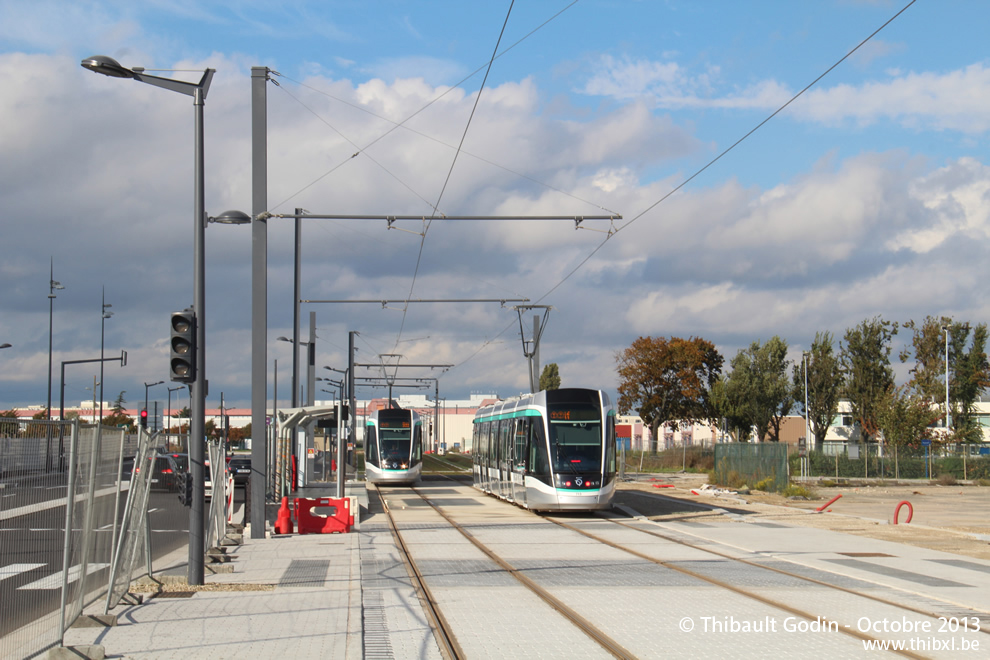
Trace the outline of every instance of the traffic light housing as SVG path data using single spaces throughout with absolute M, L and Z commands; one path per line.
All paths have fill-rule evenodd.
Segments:
M 196 331 L 196 318 L 191 308 L 171 314 L 170 370 L 170 379 L 174 382 L 191 383 L 196 381 L 196 358 L 197 354 Z
M 179 478 L 179 489 L 178 496 L 180 503 L 184 506 L 191 506 L 193 497 L 192 492 L 192 478 L 190 472 L 181 472 Z
M 140 412 L 140 424 L 141 428 L 146 429 L 148 428 L 148 413 L 147 409 L 142 409 Z

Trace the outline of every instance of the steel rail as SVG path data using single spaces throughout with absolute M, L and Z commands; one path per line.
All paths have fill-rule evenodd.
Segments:
M 660 560 L 569 524 L 544 515 L 543 519 L 606 545 L 663 567 L 708 583 L 811 621 L 817 620 L 830 621 L 824 617 L 807 612 L 799 608 L 791 606 L 742 588 L 664 560 Z M 881 640 L 844 626 L 838 626 L 838 631 L 862 641 L 880 642 Z M 928 657 L 905 650 L 889 649 L 893 653 L 918 660 L 922 660 Z M 681 543 L 685 546 L 695 548 L 691 543 Z M 630 528 L 645 531 L 629 525 L 624 525 Z M 730 555 L 720 555 L 732 559 Z
M 617 658 L 632 659 L 636 656 L 575 611 L 527 576 L 520 570 L 497 555 L 469 532 L 446 514 L 443 510 L 415 487 L 411 487 L 412 491 L 428 504 L 446 521 L 501 568 L 511 575 L 566 618 L 594 641 Z
M 414 586 L 426 614 L 442 655 L 449 660 L 461 660 L 467 657 L 454 636 L 448 623 L 439 608 L 435 599 L 427 586 L 425 578 L 419 570 L 403 539 L 386 501 L 378 487 L 374 486 L 389 524 L 390 530 L 409 574 L 413 579 Z
M 758 562 L 741 558 L 703 546 L 694 544 L 675 537 L 651 530 L 647 530 L 622 521 L 610 518 L 602 518 L 609 522 L 690 548 L 708 553 L 749 566 L 758 568 L 836 590 L 858 597 L 923 616 L 937 618 L 943 615 L 900 603 L 877 596 L 859 592 L 855 590 L 775 567 L 765 565 Z M 981 626 L 978 632 L 990 635 L 990 628 Z M 986 617 L 988 613 L 971 610 L 974 614 L 981 613 Z M 947 606 L 960 607 L 953 603 L 947 602 Z M 558 524 L 562 524 L 555 520 L 550 520 Z

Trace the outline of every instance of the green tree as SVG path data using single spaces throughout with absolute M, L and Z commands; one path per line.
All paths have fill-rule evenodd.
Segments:
M 920 324 L 910 321 L 903 326 L 913 331 L 912 341 L 913 355 L 907 348 L 901 352 L 900 359 L 904 363 L 913 357 L 915 364 L 910 371 L 912 377 L 908 384 L 916 396 L 921 397 L 933 407 L 943 411 L 939 418 L 945 418 L 946 380 L 946 360 L 948 360 L 949 377 L 950 423 L 956 439 L 965 442 L 982 442 L 982 431 L 975 413 L 975 404 L 981 393 L 990 383 L 990 366 L 986 356 L 987 326 L 983 324 L 972 327 L 967 323 L 954 322 L 948 317 L 937 318 L 929 316 Z
M 741 417 L 747 418 L 756 429 L 757 438 L 779 442 L 781 424 L 793 406 L 795 395 L 788 373 L 790 362 L 786 359 L 787 343 L 778 336 L 774 336 L 764 344 L 755 341 L 748 349 L 741 349 L 732 361 L 732 369 L 727 382 L 728 394 Z
M 878 426 L 884 437 L 885 442 L 896 447 L 919 445 L 923 439 L 932 438 L 930 425 L 941 416 L 939 412 L 931 407 L 929 402 L 917 395 L 912 393 L 909 387 L 893 387 L 886 391 L 878 403 L 876 417 Z
M 722 375 L 710 387 L 710 401 L 714 416 L 721 424 L 726 433 L 730 435 L 735 442 L 746 441 L 752 431 L 752 424 L 739 403 L 734 400 L 730 393 L 726 376 Z
M 893 370 L 890 365 L 891 340 L 897 333 L 898 326 L 896 322 L 885 321 L 879 316 L 872 319 L 866 319 L 857 326 L 846 331 L 840 353 L 840 358 L 844 379 L 844 392 L 851 405 L 854 420 L 860 427 L 864 442 L 875 438 L 879 431 L 877 412 L 882 400 L 894 386 Z
M 558 365 L 555 363 L 549 363 L 543 368 L 539 382 L 539 390 L 556 390 L 560 388 L 561 382 Z
M 808 409 L 806 413 L 814 440 L 814 448 L 817 452 L 822 450 L 825 437 L 837 413 L 842 391 L 843 379 L 840 361 L 834 351 L 832 333 L 826 332 L 817 332 L 806 360 L 794 367 L 794 382 L 795 398 L 803 409 L 805 401 L 805 367 L 807 371 L 807 401 Z
M 0 436 L 7 437 L 16 437 L 19 430 L 19 425 L 12 422 L 0 422 Z M 18 420 L 18 415 L 15 409 L 11 409 L 9 410 L 0 412 L 0 419 L 7 419 Z
M 112 407 L 112 412 L 117 415 L 123 415 L 125 410 L 126 399 L 124 397 L 125 391 L 121 391 L 115 400 Z
M 700 338 L 665 338 L 639 337 L 631 346 L 616 354 L 617 370 L 620 379 L 618 409 L 621 414 L 627 414 L 635 408 L 652 431 L 652 450 L 656 452 L 659 427 L 666 422 L 677 421 L 685 424 L 714 418 L 714 414 L 710 404 L 709 392 L 721 372 L 723 359 L 712 343 Z

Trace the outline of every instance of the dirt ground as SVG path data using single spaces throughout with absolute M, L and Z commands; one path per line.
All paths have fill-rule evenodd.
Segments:
M 743 494 L 732 491 L 703 489 L 708 477 L 701 474 L 666 474 L 653 476 L 640 476 L 622 483 L 615 500 L 655 520 L 739 520 L 689 503 L 704 504 L 763 520 L 825 529 L 923 547 L 966 556 L 990 560 L 990 488 L 971 485 L 944 486 L 914 483 L 871 485 L 857 484 L 829 487 L 811 487 L 815 499 L 807 500 L 786 498 L 780 495 L 758 492 Z M 906 500 L 914 511 L 908 523 L 908 505 L 901 506 L 897 525 L 893 524 L 895 508 Z M 818 514 L 817 509 L 838 495 L 842 496 Z M 678 498 L 684 503 L 677 503 L 656 495 Z

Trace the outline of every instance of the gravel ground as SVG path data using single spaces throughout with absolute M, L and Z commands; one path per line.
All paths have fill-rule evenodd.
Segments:
M 801 526 L 823 528 L 850 534 L 919 546 L 990 561 L 990 488 L 968 485 L 942 486 L 925 483 L 866 485 L 811 488 L 815 498 L 808 500 L 789 499 L 779 495 L 757 492 L 742 494 L 731 491 L 712 491 L 701 489 L 707 481 L 706 475 L 673 474 L 653 476 L 639 475 L 621 484 L 615 500 L 655 520 L 695 520 L 739 522 L 732 517 L 694 505 L 703 504 L 759 519 Z M 913 510 L 912 522 L 908 522 L 908 505 L 901 506 L 898 525 L 892 524 L 895 508 L 902 501 L 909 502 Z M 842 496 L 819 514 L 815 511 L 837 495 Z

